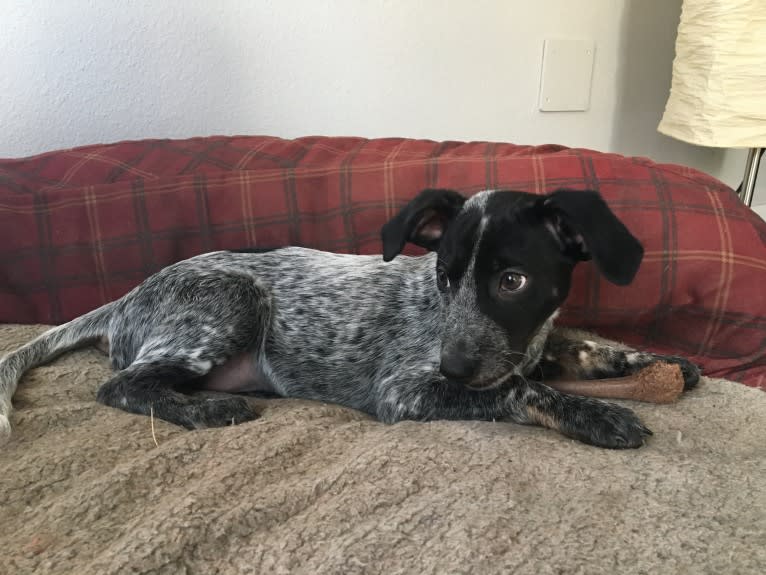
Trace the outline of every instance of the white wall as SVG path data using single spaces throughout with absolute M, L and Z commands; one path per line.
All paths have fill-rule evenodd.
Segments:
M 121 0 L 0 0 L 0 69 L 3 75 L 0 96 L 0 156 L 21 156 L 57 148 L 123 139 L 228 134 L 404 136 L 437 139 L 485 139 L 523 143 L 556 143 L 638 155 L 699 167 L 735 186 L 741 178 L 743 162 L 734 152 L 697 148 L 670 139 L 655 132 L 670 84 L 674 38 L 682 0 L 227 0 Z M 597 42 L 590 111 L 582 113 L 539 113 L 537 101 L 543 38 L 553 36 L 589 38 Z M 766 203 L 766 177 L 762 175 L 757 200 Z

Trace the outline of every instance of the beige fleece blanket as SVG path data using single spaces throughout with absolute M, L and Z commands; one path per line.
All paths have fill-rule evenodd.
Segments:
M 261 419 L 231 428 L 188 432 L 160 421 L 143 418 L 98 405 L 94 399 L 97 386 L 109 375 L 107 359 L 96 350 L 82 350 L 30 372 L 16 393 L 12 441 L 0 450 L 0 574 L 179 573 L 375 573 L 656 574 L 660 573 L 761 574 L 766 572 L 766 393 L 729 382 L 707 380 L 675 405 L 630 404 L 656 433 L 644 449 L 625 451 L 602 450 L 571 441 L 551 431 L 498 422 L 442 422 L 383 425 L 358 412 L 331 405 L 291 400 L 257 400 L 263 408 Z M 0 326 L 0 354 L 42 331 L 39 326 Z

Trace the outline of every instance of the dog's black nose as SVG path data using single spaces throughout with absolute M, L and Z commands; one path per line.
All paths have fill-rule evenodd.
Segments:
M 479 366 L 479 360 L 459 353 L 441 353 L 440 372 L 449 379 L 461 381 L 469 380 L 477 374 Z

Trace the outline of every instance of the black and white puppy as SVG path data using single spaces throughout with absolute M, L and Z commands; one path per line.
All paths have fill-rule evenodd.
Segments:
M 97 390 L 100 403 L 131 412 L 154 416 L 188 428 L 215 427 L 252 420 L 258 416 L 243 396 L 223 395 L 216 399 L 191 393 L 198 388 L 226 392 L 260 392 L 336 403 L 366 412 L 389 424 L 402 420 L 467 419 L 502 420 L 548 427 L 587 443 L 608 448 L 639 447 L 650 432 L 628 408 L 597 400 L 558 393 L 539 380 L 554 374 L 590 378 L 624 376 L 660 359 L 681 364 L 688 388 L 698 382 L 699 370 L 687 361 L 575 339 L 552 324 L 569 291 L 571 275 L 577 262 L 590 259 L 608 280 L 618 285 L 629 284 L 639 267 L 644 250 L 597 193 L 560 190 L 545 196 L 509 191 L 484 191 L 468 199 L 455 191 L 431 189 L 418 195 L 382 229 L 383 256 L 341 255 L 294 247 L 259 253 L 220 251 L 194 257 L 163 269 L 122 298 L 50 330 L 0 361 L 0 440 L 10 436 L 11 398 L 24 371 L 79 345 L 94 343 L 107 346 L 115 374 Z M 398 256 L 408 241 L 433 252 L 421 257 Z

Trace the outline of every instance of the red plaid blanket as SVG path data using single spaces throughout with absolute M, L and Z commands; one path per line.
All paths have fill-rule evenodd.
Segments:
M 180 141 L 154 140 L 85 147 L 16 160 L 0 160 L 0 322 L 61 323 L 117 297 L 166 264 L 203 252 L 233 247 L 299 245 L 344 252 L 378 253 L 380 227 L 398 208 L 425 186 L 450 187 L 469 193 L 488 188 L 509 188 L 541 194 L 562 187 L 598 189 L 647 249 L 644 263 L 633 285 L 622 289 L 605 282 L 588 263 L 579 267 L 561 322 L 591 329 L 638 346 L 686 355 L 704 365 L 707 373 L 766 388 L 766 224 L 740 203 L 731 189 L 705 174 L 675 165 L 659 165 L 648 160 L 556 146 L 535 147 L 493 143 L 438 142 L 400 139 L 235 137 L 213 137 Z

